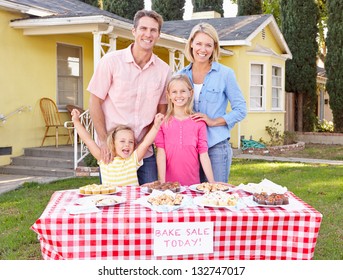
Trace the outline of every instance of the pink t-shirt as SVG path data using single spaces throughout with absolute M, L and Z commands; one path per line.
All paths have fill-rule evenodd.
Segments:
M 147 131 L 147 127 L 153 122 L 157 109 L 158 104 L 166 104 L 166 86 L 171 76 L 171 70 L 169 65 L 153 54 L 149 61 L 142 70 L 135 62 L 131 52 L 131 44 L 128 48 L 108 53 L 102 57 L 88 86 L 87 90 L 104 101 L 102 106 L 105 117 L 107 131 L 110 131 L 120 124 L 129 126 L 134 130 L 135 136 L 138 142 L 143 138 Z M 152 151 L 145 156 L 150 156 Z
M 158 148 L 164 148 L 166 155 L 166 181 L 177 181 L 184 186 L 200 183 L 200 178 L 199 171 L 200 167 L 199 154 L 203 153 L 208 151 L 207 136 L 206 126 L 205 122 L 196 122 L 189 118 L 181 121 L 173 117 L 170 120 L 167 124 L 164 122 L 159 131 L 155 140 L 155 143 Z

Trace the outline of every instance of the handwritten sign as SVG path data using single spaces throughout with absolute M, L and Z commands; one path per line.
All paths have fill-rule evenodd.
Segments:
M 158 223 L 154 224 L 154 234 L 153 238 L 154 242 L 154 256 L 162 256 L 179 255 L 190 254 L 213 253 L 213 222 L 192 222 L 190 223 Z

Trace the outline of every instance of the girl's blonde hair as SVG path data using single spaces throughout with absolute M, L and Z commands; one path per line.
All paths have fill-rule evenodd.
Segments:
M 166 124 L 167 123 L 174 112 L 174 105 L 170 98 L 169 99 L 171 85 L 172 86 L 175 82 L 181 82 L 185 84 L 190 92 L 191 92 L 191 96 L 188 100 L 184 110 L 186 115 L 190 115 L 194 113 L 193 108 L 194 99 L 193 88 L 192 84 L 189 79 L 187 75 L 183 74 L 177 74 L 172 76 L 168 83 L 167 88 L 167 95 L 168 105 L 165 120 Z
M 200 23 L 193 27 L 187 42 L 185 46 L 185 55 L 188 61 L 193 62 L 194 62 L 194 57 L 192 52 L 192 48 L 191 46 L 193 41 L 195 37 L 198 33 L 202 33 L 206 34 L 212 38 L 214 42 L 214 49 L 212 54 L 210 58 L 210 62 L 216 62 L 219 60 L 220 52 L 219 43 L 219 39 L 218 34 L 215 28 L 211 25 L 207 23 Z
M 131 127 L 123 125 L 119 125 L 108 135 L 107 140 L 107 144 L 113 155 L 116 156 L 115 143 L 115 138 L 118 132 L 121 131 L 126 130 L 132 132 L 133 136 L 134 134 L 134 132 Z M 136 147 L 136 141 L 134 137 L 134 150 Z

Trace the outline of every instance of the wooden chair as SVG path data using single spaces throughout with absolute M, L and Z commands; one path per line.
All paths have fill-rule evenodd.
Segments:
M 71 131 L 67 128 L 68 133 L 62 133 L 62 135 L 59 131 L 60 128 L 65 129 L 66 129 L 62 123 L 60 117 L 56 104 L 52 99 L 48 98 L 41 98 L 40 101 L 40 108 L 46 125 L 44 126 L 46 127 L 45 134 L 42 141 L 41 146 L 43 146 L 44 142 L 47 137 L 55 137 L 55 145 L 57 149 L 58 147 L 58 140 L 59 136 L 68 136 L 68 139 L 67 144 L 68 144 L 70 140 L 72 144 L 72 140 Z M 55 127 L 55 134 L 49 134 L 49 128 L 54 129 Z

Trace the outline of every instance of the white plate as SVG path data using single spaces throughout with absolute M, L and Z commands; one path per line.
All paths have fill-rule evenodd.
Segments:
M 189 189 L 196 192 L 200 193 L 204 193 L 204 191 L 200 190 L 197 189 L 197 186 L 202 184 L 195 184 L 190 186 L 189 185 Z M 232 185 L 224 183 L 218 183 L 229 187 L 227 190 L 223 190 L 223 192 L 229 192 L 234 190 L 234 187 L 233 189 Z
M 287 192 L 287 188 L 280 185 L 276 184 L 271 181 L 267 179 L 263 179 L 260 183 L 256 184 L 257 183 L 249 183 L 245 185 L 244 184 L 240 184 L 237 188 L 251 194 L 256 193 L 266 192 L 268 194 L 274 193 L 283 194 Z
M 127 200 L 123 197 L 114 195 L 104 195 L 98 194 L 100 195 L 94 195 L 81 198 L 77 199 L 75 202 L 76 204 L 83 205 L 94 205 L 98 207 L 107 206 L 113 206 L 122 203 L 123 203 Z
M 234 206 L 230 206 L 216 205 L 203 203 L 203 197 L 201 196 L 197 196 L 199 197 L 194 197 L 193 200 L 195 204 L 202 207 L 219 208 L 223 208 L 236 211 L 242 209 L 246 207 L 246 205 L 241 198 L 239 198 L 236 205 Z
M 148 192 L 148 187 L 141 187 L 141 191 L 146 194 L 151 194 L 151 192 Z M 177 192 L 173 192 L 176 193 L 184 193 L 182 192 L 186 191 L 186 187 L 180 186 L 180 190 Z
M 134 201 L 136 203 L 148 208 L 157 212 L 167 212 L 174 211 L 179 209 L 188 208 L 194 208 L 196 207 L 193 202 L 192 198 L 186 195 L 183 195 L 183 198 L 180 205 L 153 205 L 148 201 L 150 197 L 156 197 L 164 193 L 173 196 L 177 195 L 169 190 L 163 191 L 157 190 L 153 190 L 153 192 L 148 196 L 143 196 Z
M 79 195 L 84 196 L 88 196 L 103 195 L 111 195 L 119 193 L 123 190 L 122 189 L 121 187 L 116 187 L 116 188 L 115 192 L 104 194 L 83 194 L 79 192 L 79 188 L 78 191 Z

